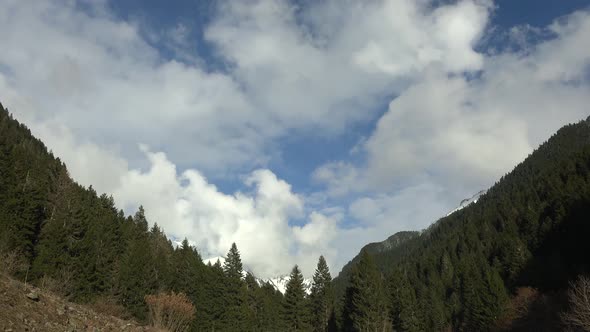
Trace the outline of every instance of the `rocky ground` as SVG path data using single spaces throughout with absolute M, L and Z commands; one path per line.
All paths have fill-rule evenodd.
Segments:
M 81 331 L 156 331 L 148 327 L 142 326 L 135 322 L 122 320 L 118 318 L 96 312 L 85 306 L 69 302 L 51 293 L 42 291 L 34 287 L 19 282 L 0 274 L 0 332 L 16 331 L 46 331 L 50 332 Z

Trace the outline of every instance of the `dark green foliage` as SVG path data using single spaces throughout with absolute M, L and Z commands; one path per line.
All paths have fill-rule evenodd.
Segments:
M 240 254 L 235 243 L 233 243 L 226 257 L 224 264 L 224 271 L 227 277 L 231 279 L 238 280 L 242 280 L 243 269 Z
M 387 331 L 390 326 L 384 289 L 382 274 L 377 268 L 371 256 L 366 251 L 362 251 L 359 262 L 352 269 L 350 277 L 349 285 L 346 290 L 343 318 L 344 316 L 344 330 L 351 331 Z
M 308 300 L 306 296 L 303 282 L 304 280 L 303 276 L 297 265 L 291 270 L 290 278 L 286 286 L 283 308 L 283 314 L 286 331 L 310 331 L 311 327 L 309 321 L 310 320 Z
M 396 257 L 403 254 L 407 251 L 403 244 L 418 237 L 421 233 L 413 231 L 402 231 L 393 235 L 381 242 L 370 243 L 364 246 L 361 250 L 361 252 L 365 251 L 372 256 L 377 266 L 382 269 L 382 272 L 388 272 L 389 263 L 394 255 Z M 357 264 L 361 257 L 360 252 L 359 255 L 355 256 L 351 261 L 344 265 L 338 276 L 333 282 L 334 290 L 336 297 L 342 297 L 347 286 L 353 266 Z
M 261 286 L 258 298 L 258 305 L 260 310 L 257 314 L 257 319 L 259 328 L 258 331 L 280 331 L 285 330 L 282 317 L 282 309 L 283 295 L 270 284 L 267 282 Z
M 330 274 L 328 266 L 324 257 L 320 256 L 315 273 L 314 272 L 310 296 L 310 300 L 312 316 L 312 324 L 315 331 L 328 331 L 330 326 L 330 320 L 334 313 L 334 297 L 332 285 L 332 278 Z
M 249 325 L 247 304 L 246 300 L 247 294 L 247 287 L 243 277 L 243 269 L 240 254 L 235 243 L 233 243 L 226 257 L 223 268 L 225 276 L 225 291 L 224 295 L 225 303 L 225 313 L 223 321 L 223 329 L 227 331 L 241 331 Z
M 424 330 L 422 311 L 417 299 L 415 290 L 409 282 L 407 278 L 401 271 L 397 270 L 392 273 L 388 282 L 389 290 L 390 311 L 389 315 L 390 319 L 393 324 L 393 328 L 397 331 L 419 331 Z

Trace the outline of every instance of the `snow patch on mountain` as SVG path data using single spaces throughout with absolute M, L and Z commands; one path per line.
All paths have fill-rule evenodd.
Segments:
M 223 265 L 225 261 L 225 257 L 221 256 L 217 256 L 219 257 L 213 257 L 206 259 L 203 260 L 204 264 L 209 265 L 207 264 L 213 265 L 219 260 L 222 266 L 224 266 Z
M 481 196 L 485 194 L 488 190 L 482 190 L 477 193 L 471 197 L 469 198 L 464 199 L 461 201 L 459 206 L 447 214 L 446 216 L 448 216 L 464 208 L 473 203 L 477 203 L 477 202 Z
M 261 286 L 267 282 L 273 286 L 276 289 L 284 295 L 286 291 L 286 287 L 290 277 L 289 275 L 284 275 L 276 277 L 265 279 L 257 279 L 257 280 Z M 312 279 L 304 279 L 303 284 L 305 292 L 309 295 L 311 291 Z
M 262 286 L 266 283 L 268 283 L 281 293 L 285 294 L 287 284 L 291 275 L 286 274 L 270 278 L 258 278 L 254 272 L 245 267 L 243 273 L 243 277 L 245 278 L 248 272 L 252 274 L 259 285 Z M 223 266 L 225 258 L 221 256 L 209 258 L 204 260 L 204 263 L 214 265 L 218 259 Z M 310 294 L 312 282 L 312 279 L 304 279 L 303 283 L 306 294 Z

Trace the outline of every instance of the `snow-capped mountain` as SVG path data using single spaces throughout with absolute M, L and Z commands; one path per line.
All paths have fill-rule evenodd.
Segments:
M 282 275 L 284 276 L 273 277 L 275 278 L 264 279 L 256 278 L 259 284 L 262 285 L 267 282 L 269 283 L 276 289 L 283 294 L 285 294 L 287 284 L 289 280 L 289 275 Z M 310 279 L 303 279 L 303 283 L 306 294 L 310 294 L 311 290 L 312 280 Z
M 261 286 L 268 282 L 270 284 L 276 289 L 283 294 L 285 293 L 287 284 L 289 280 L 289 276 L 288 274 L 270 278 L 260 278 L 256 277 L 256 274 L 246 268 L 245 268 L 243 272 L 244 279 L 248 272 L 249 272 L 254 276 L 258 284 Z M 218 259 L 223 266 L 225 258 L 221 256 L 215 257 L 203 260 L 205 264 L 215 264 Z M 306 293 L 309 294 L 311 290 L 312 279 L 304 279 L 303 283 Z
M 225 261 L 225 257 L 221 256 L 217 256 L 219 257 L 213 257 L 206 259 L 203 260 L 204 264 L 209 264 L 213 265 L 219 260 L 222 266 L 224 266 L 223 265 Z
M 459 206 L 447 214 L 446 216 L 448 216 L 460 210 L 473 203 L 476 203 L 482 195 L 483 195 L 488 191 L 486 190 L 482 190 L 477 193 L 471 197 L 469 198 L 464 199 L 461 201 Z

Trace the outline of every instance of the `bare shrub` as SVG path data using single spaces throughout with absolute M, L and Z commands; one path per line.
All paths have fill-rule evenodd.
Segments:
M 585 331 L 590 331 L 590 278 L 581 275 L 576 282 L 570 284 L 570 288 L 568 291 L 568 298 L 570 307 L 568 312 L 562 315 L 562 319 L 566 325 L 582 329 Z
M 53 293 L 58 294 L 63 297 L 68 298 L 71 292 L 71 288 L 74 280 L 74 274 L 70 269 L 66 267 L 62 267 L 57 273 L 55 278 L 44 274 L 39 283 L 40 288 L 44 290 L 49 291 Z
M 23 261 L 20 255 L 15 251 L 6 251 L 4 252 L 0 252 L 0 273 L 11 275 L 19 271 L 23 268 Z
M 187 331 L 190 323 L 194 317 L 195 313 L 195 309 L 193 305 L 186 295 L 182 293 L 161 293 L 154 295 L 146 295 L 145 300 L 149 308 L 149 313 L 150 323 L 155 327 L 165 329 L 172 332 Z

